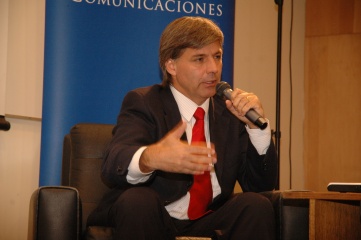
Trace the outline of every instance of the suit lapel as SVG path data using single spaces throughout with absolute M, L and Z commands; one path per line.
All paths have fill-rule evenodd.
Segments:
M 214 143 L 217 155 L 217 162 L 215 165 L 215 170 L 219 183 L 221 185 L 224 162 L 224 157 L 226 148 L 225 144 L 227 139 L 227 134 L 230 122 L 230 120 L 225 113 L 225 111 L 228 111 L 225 106 L 223 102 L 219 101 L 217 102 L 215 98 L 211 98 L 209 110 L 209 122 L 211 142 Z
M 164 108 L 163 106 L 163 114 L 164 120 L 166 124 L 166 130 L 167 132 L 174 128 L 181 120 L 181 117 L 179 109 L 177 104 L 171 91 L 169 86 L 165 86 L 160 92 L 160 99 L 161 97 Z M 180 139 L 185 141 L 187 140 L 186 136 L 185 132 Z

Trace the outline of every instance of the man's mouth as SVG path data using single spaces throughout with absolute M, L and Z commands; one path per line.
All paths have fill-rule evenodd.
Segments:
M 214 86 L 217 84 L 217 80 L 211 80 L 209 81 L 208 81 L 202 82 L 207 85 Z

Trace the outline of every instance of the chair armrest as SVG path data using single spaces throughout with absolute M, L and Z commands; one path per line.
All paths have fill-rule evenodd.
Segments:
M 77 240 L 81 239 L 81 206 L 78 192 L 75 188 L 67 187 L 40 187 L 32 194 L 30 202 L 29 217 L 28 240 L 44 240 L 48 239 L 57 240 Z
M 276 239 L 279 240 L 295 239 L 296 240 L 304 240 L 308 239 L 309 225 L 309 205 L 307 200 L 303 199 L 284 199 L 282 191 L 269 191 L 265 192 L 259 193 L 270 199 L 274 209 L 276 220 Z

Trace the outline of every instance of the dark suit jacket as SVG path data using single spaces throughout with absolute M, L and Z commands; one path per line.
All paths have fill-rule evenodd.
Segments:
M 135 152 L 141 147 L 157 142 L 181 121 L 181 117 L 178 107 L 169 87 L 163 87 L 159 85 L 137 89 L 128 93 L 124 98 L 117 124 L 113 131 L 113 137 L 104 159 L 102 171 L 102 177 L 116 188 L 104 199 L 104 205 L 109 205 L 126 189 L 132 186 L 126 180 L 128 166 Z M 225 106 L 225 101 L 218 96 L 213 96 L 210 101 L 209 114 L 209 122 L 211 142 L 214 143 L 217 155 L 217 162 L 214 167 L 221 189 L 221 193 L 211 204 L 210 209 L 215 210 L 221 205 L 232 195 L 237 179 L 243 191 L 249 191 L 260 192 L 274 189 L 276 182 L 278 165 L 275 150 L 272 141 L 266 155 L 259 155 L 250 141 L 244 123 L 231 114 Z M 150 187 L 158 192 L 165 205 L 171 203 L 186 194 L 192 184 L 192 176 L 185 174 L 177 174 L 160 171 L 155 171 L 147 182 L 141 185 Z M 185 133 L 182 139 L 186 140 Z

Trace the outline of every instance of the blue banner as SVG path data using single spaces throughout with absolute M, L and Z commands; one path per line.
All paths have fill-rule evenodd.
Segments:
M 158 62 L 159 38 L 166 25 L 176 18 L 187 15 L 207 17 L 216 22 L 224 32 L 225 37 L 223 66 L 223 80 L 233 83 L 233 56 L 235 0 L 46 0 L 45 40 L 43 110 L 40 171 L 40 186 L 60 184 L 63 139 L 72 126 L 80 122 L 105 123 L 115 124 L 124 95 L 132 89 L 157 83 L 161 83 L 161 73 Z

